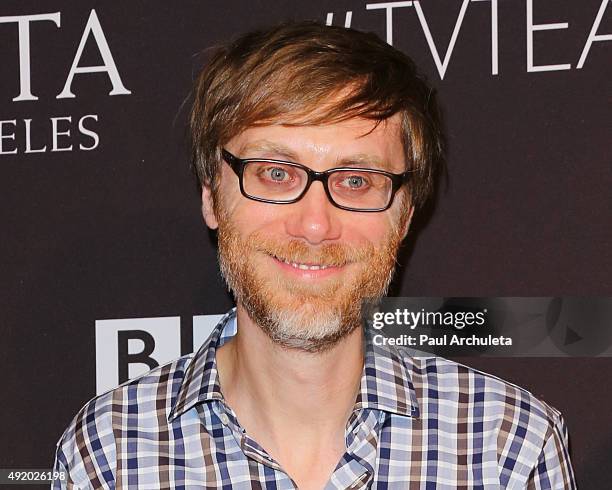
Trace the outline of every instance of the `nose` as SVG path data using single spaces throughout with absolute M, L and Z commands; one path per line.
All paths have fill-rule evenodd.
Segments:
M 292 211 L 286 222 L 286 230 L 289 235 L 297 239 L 302 239 L 312 245 L 317 245 L 326 241 L 335 240 L 339 238 L 341 234 L 341 223 L 338 215 L 341 210 L 333 206 L 327 197 L 322 182 L 313 182 L 304 196 L 298 202 L 288 205 L 292 207 Z

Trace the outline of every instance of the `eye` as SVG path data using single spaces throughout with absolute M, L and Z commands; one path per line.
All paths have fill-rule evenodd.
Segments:
M 259 173 L 261 177 L 267 180 L 278 183 L 285 183 L 290 181 L 292 176 L 290 174 L 287 169 L 277 166 L 267 166 L 269 167 L 262 168 Z
M 349 191 L 363 191 L 367 190 L 371 187 L 370 176 L 360 173 L 350 172 L 352 173 L 343 172 L 338 175 L 338 180 L 336 181 L 336 185 L 339 190 Z
M 366 185 L 366 182 L 364 177 L 359 175 L 351 175 L 346 178 L 345 181 L 348 186 L 353 189 L 359 189 Z
M 287 172 L 283 169 L 276 167 L 277 168 L 272 168 L 269 173 L 271 178 L 276 181 L 280 181 L 284 180 L 287 176 Z

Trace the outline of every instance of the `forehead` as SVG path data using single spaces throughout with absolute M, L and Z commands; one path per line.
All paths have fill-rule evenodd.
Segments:
M 398 114 L 377 124 L 372 120 L 361 118 L 352 118 L 334 123 L 302 125 L 267 124 L 250 127 L 231 139 L 226 146 L 242 158 L 265 157 L 295 161 L 309 165 L 316 169 L 330 168 L 341 163 L 351 162 L 379 167 L 395 172 L 402 172 L 405 168 L 405 158 L 401 135 L 401 120 Z

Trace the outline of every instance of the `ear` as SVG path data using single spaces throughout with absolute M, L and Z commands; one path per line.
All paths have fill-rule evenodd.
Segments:
M 414 211 L 414 206 L 410 206 L 408 209 L 408 216 L 405 222 L 404 226 L 402 230 L 402 240 L 404 240 L 409 230 L 411 222 L 413 217 Z
M 202 212 L 204 219 L 206 223 L 209 228 L 214 230 L 218 228 L 218 222 L 216 216 L 214 212 L 213 199 L 211 189 L 209 185 L 205 184 L 202 187 Z

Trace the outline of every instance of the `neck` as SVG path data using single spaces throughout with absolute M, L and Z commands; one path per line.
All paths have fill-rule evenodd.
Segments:
M 322 443 L 325 438 L 344 436 L 345 425 L 352 410 L 359 387 L 363 368 L 363 331 L 358 328 L 329 349 L 320 353 L 312 353 L 284 348 L 273 342 L 258 325 L 253 322 L 243 308 L 237 307 L 238 333 L 218 350 L 217 354 L 220 382 L 224 397 L 245 429 L 257 438 L 257 433 L 265 431 L 270 445 L 281 447 L 289 434 L 293 437 L 300 432 L 311 435 L 320 434 Z

